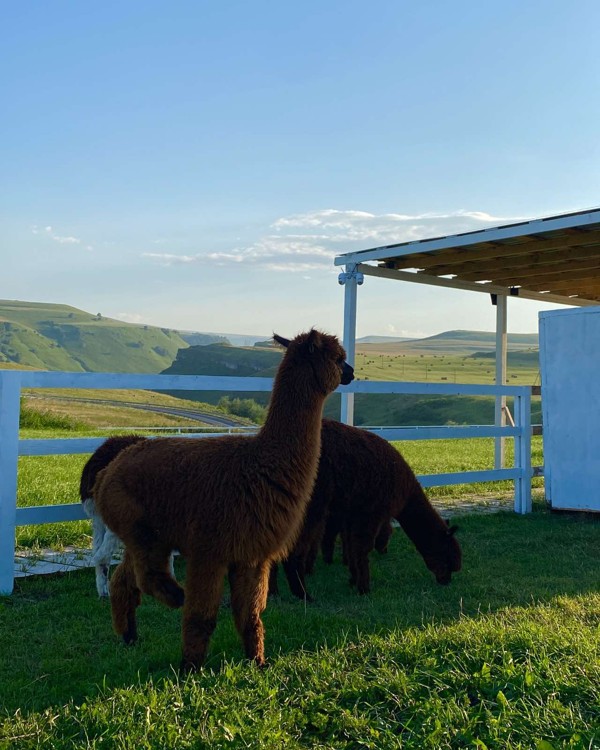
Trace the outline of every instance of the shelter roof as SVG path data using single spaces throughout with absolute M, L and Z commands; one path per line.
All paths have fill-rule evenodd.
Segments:
M 366 274 L 462 289 L 494 293 L 572 305 L 600 304 L 600 208 L 538 219 L 459 234 L 401 243 L 340 255 L 335 258 L 335 265 L 359 264 L 358 269 Z

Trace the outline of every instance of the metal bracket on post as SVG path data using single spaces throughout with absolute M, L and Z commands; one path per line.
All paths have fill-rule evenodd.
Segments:
M 350 269 L 345 272 L 341 272 L 338 276 L 338 283 L 343 286 L 348 282 L 355 281 L 357 285 L 362 285 L 364 282 L 364 273 L 357 271 L 357 264 L 350 264 L 345 268 Z
M 344 287 L 344 329 L 343 342 L 349 364 L 354 366 L 355 357 L 356 324 L 357 302 L 357 286 L 364 284 L 364 274 L 358 270 L 358 264 L 347 264 L 345 272 L 338 274 L 338 283 Z M 341 412 L 340 421 L 346 424 L 353 424 L 354 416 L 354 393 L 341 393 Z

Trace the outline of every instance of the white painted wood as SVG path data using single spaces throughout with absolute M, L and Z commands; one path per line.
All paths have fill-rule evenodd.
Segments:
M 498 393 L 511 396 L 521 392 L 529 392 L 529 386 L 514 386 L 510 385 L 500 386 L 480 384 L 464 384 L 445 382 L 436 383 L 428 382 L 393 381 L 369 381 L 357 380 L 348 386 L 340 387 L 338 391 L 351 390 L 357 393 L 397 393 L 453 395 L 467 395 L 494 396 Z
M 461 484 L 467 484 L 475 482 L 485 482 L 515 479 L 519 478 L 520 472 L 517 468 L 512 469 L 492 470 L 464 472 L 456 472 L 431 475 L 417 475 L 418 479 L 425 487 Z
M 514 505 L 515 513 L 524 514 L 532 511 L 531 483 L 533 472 L 531 457 L 531 393 L 526 393 L 515 397 L 514 409 L 520 431 L 515 438 L 514 452 L 515 456 L 515 466 L 519 468 L 521 474 L 515 482 Z
M 0 595 L 7 595 L 12 593 L 13 588 L 15 537 L 18 452 L 20 401 L 20 375 L 18 371 L 6 371 L 0 379 Z
M 67 504 L 48 506 L 34 506 L 16 509 L 16 526 L 20 526 L 32 524 L 42 524 L 67 521 L 84 520 L 88 518 L 84 511 L 82 502 Z
M 600 347 L 600 306 L 595 308 L 560 310 L 540 313 L 540 365 L 541 369 L 545 479 L 546 496 L 553 508 L 575 510 L 600 511 Z
M 258 378 L 188 375 L 127 374 L 119 373 L 74 373 L 50 371 L 18 371 L 21 376 L 21 387 L 26 388 L 47 388 L 110 389 L 115 388 L 126 389 L 174 390 L 265 391 L 271 391 L 273 382 L 272 378 Z
M 355 362 L 356 338 L 357 296 L 357 288 L 359 281 L 355 265 L 347 265 L 345 274 L 340 274 L 338 281 L 344 286 L 344 317 L 343 344 L 346 351 L 348 364 L 354 366 Z M 351 425 L 354 423 L 354 392 L 349 389 L 342 391 L 341 400 L 341 411 L 340 422 Z
M 507 297 L 503 295 L 497 295 L 496 300 L 496 354 L 495 381 L 496 385 L 505 385 L 507 379 L 506 375 L 507 371 Z M 506 406 L 506 394 L 497 394 L 495 398 L 495 425 L 500 428 L 506 424 L 505 410 Z M 505 439 L 501 437 L 495 437 L 495 468 L 500 469 L 505 467 Z
M 469 426 L 441 426 L 435 427 L 423 426 L 376 428 L 363 428 L 380 436 L 389 441 L 406 441 L 440 439 L 488 438 L 502 435 L 506 437 L 515 437 L 521 434 L 520 426 L 500 428 L 494 426 L 482 425 L 471 425 Z

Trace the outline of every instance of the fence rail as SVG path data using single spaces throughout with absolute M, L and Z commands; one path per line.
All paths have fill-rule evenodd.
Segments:
M 153 390 L 266 392 L 271 390 L 273 381 L 268 378 L 247 378 L 222 376 L 121 374 L 115 373 L 79 373 L 0 370 L 0 595 L 10 594 L 13 588 L 15 537 L 15 526 L 81 520 L 85 517 L 80 503 L 22 508 L 17 508 L 17 476 L 19 456 L 32 456 L 92 453 L 106 438 L 19 439 L 20 396 L 23 388 L 132 389 Z M 515 482 L 514 509 L 518 514 L 531 511 L 531 388 L 526 386 L 471 385 L 442 383 L 355 381 L 351 385 L 338 388 L 341 393 L 454 395 L 459 396 L 494 396 L 503 395 L 514 398 L 514 426 L 475 425 L 471 426 L 368 428 L 388 440 L 415 440 L 481 438 L 488 437 L 514 438 L 515 443 L 513 468 L 425 475 L 419 475 L 419 480 L 426 487 L 465 483 L 510 480 Z M 215 433 L 195 433 L 187 436 L 196 439 L 210 439 Z

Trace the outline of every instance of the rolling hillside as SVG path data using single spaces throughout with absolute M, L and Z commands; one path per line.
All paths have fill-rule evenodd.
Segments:
M 496 337 L 494 332 L 456 330 L 452 330 L 421 339 L 410 339 L 405 341 L 368 343 L 357 343 L 357 350 L 369 354 L 386 354 L 390 355 L 409 354 L 443 354 L 470 355 L 476 352 L 494 352 Z M 523 351 L 538 347 L 538 334 L 512 334 L 508 333 L 508 351 Z
M 452 331 L 428 339 L 390 343 L 357 345 L 356 374 L 359 379 L 384 380 L 446 381 L 480 383 L 492 383 L 494 379 L 495 334 L 486 332 Z M 494 402 L 493 398 L 393 395 L 357 395 L 355 405 L 355 424 L 399 424 L 412 425 L 457 424 L 481 424 L 493 422 Z M 250 347 L 242 348 L 214 344 L 201 347 L 193 346 L 179 351 L 173 364 L 162 372 L 170 374 L 228 375 L 255 377 L 273 377 L 281 357 L 281 349 Z M 508 362 L 510 383 L 534 383 L 538 370 L 537 335 L 523 334 L 510 339 Z M 253 400 L 265 406 L 270 394 L 254 392 L 227 393 L 226 392 L 186 392 L 186 397 L 216 404 L 224 395 Z M 325 414 L 336 419 L 339 415 L 339 395 L 333 394 L 326 403 Z M 535 422 L 540 421 L 539 404 L 535 404 L 533 416 Z
M 122 322 L 65 305 L 56 304 L 0 300 L 0 363 L 11 363 L 20 367 L 31 367 L 54 370 L 77 371 L 157 373 L 172 363 L 178 351 L 188 346 L 188 342 L 175 330 Z M 204 336 L 201 342 L 208 343 L 217 337 Z

